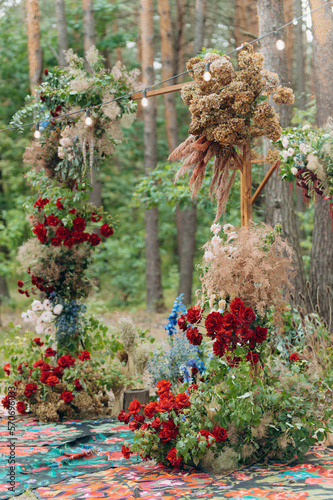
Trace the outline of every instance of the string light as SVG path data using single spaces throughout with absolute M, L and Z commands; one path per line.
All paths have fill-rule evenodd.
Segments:
M 278 35 L 278 31 L 290 25 L 297 25 L 298 21 L 319 10 L 333 3 L 328 1 L 307 13 L 302 15 L 283 25 L 277 30 L 267 33 L 250 42 L 245 43 L 221 57 L 228 56 L 243 49 L 244 48 L 255 43 L 260 44 L 260 40 L 273 35 L 273 34 Z M 125 94 L 104 102 L 91 106 L 86 110 L 86 124 L 89 126 L 92 124 L 92 120 L 87 113 L 90 109 L 103 106 L 112 102 L 116 102 L 123 99 L 130 98 L 137 93 L 136 91 L 131 93 Z M 35 137 L 40 138 L 39 125 L 34 122 L 32 123 L 23 124 L 16 126 L 0 129 L 0 132 L 19 129 L 26 127 L 36 126 Z M 188 74 L 189 70 L 183 72 L 161 81 L 154 84 L 148 88 L 152 88 Z M 73 111 L 63 114 L 58 117 L 59 119 L 76 114 L 80 113 L 85 111 L 83 108 L 79 110 Z M 276 48 L 282 51 L 285 47 L 285 42 L 281 39 L 276 40 Z M 147 88 L 142 93 L 143 97 L 141 102 L 145 108 L 148 104 L 148 100 L 146 97 Z M 204 63 L 196 67 L 198 68 L 206 66 Z M 55 120 L 58 118 L 52 118 Z
M 141 103 L 143 107 L 147 107 L 149 103 L 147 97 L 146 98 L 147 94 L 147 90 L 145 88 L 142 92 L 142 97 L 143 95 L 141 102 Z
M 210 64 L 209 62 L 205 64 L 205 71 L 203 77 L 203 78 L 206 82 L 210 81 L 212 76 L 210 72 Z
M 85 123 L 87 126 L 91 126 L 93 122 L 93 121 L 90 115 L 90 110 L 88 109 L 86 109 L 86 114 Z
M 280 38 L 279 37 L 279 32 L 277 31 L 275 31 L 275 34 L 277 38 L 276 45 L 277 50 L 279 50 L 280 51 L 285 49 L 285 42 Z
M 39 128 L 39 123 L 40 122 L 36 123 L 36 128 L 34 133 L 34 137 L 37 139 L 39 139 L 41 135 Z

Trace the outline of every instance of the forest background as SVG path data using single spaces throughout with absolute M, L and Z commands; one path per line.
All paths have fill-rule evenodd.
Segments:
M 182 72 L 188 59 L 200 52 L 213 51 L 223 54 L 322 5 L 324 0 L 163 0 L 93 0 L 2 0 L 0 6 L 0 128 L 7 128 L 13 114 L 23 106 L 27 92 L 42 81 L 44 69 L 66 64 L 62 53 L 70 47 L 81 56 L 94 43 L 105 58 L 105 64 L 109 69 L 119 60 L 129 69 L 140 68 L 143 87 Z M 189 115 L 179 92 L 150 99 L 145 111 L 138 105 L 137 119 L 126 135 L 127 141 L 118 147 L 112 159 L 104 162 L 94 184 L 92 199 L 97 206 L 101 205 L 113 215 L 118 214 L 120 224 L 113 238 L 108 239 L 95 254 L 89 273 L 95 283 L 94 294 L 89 300 L 90 310 L 103 314 L 124 309 L 135 316 L 145 309 L 165 315 L 165 307 L 170 307 L 178 293 L 184 293 L 187 305 L 199 285 L 199 271 L 196 267 L 202 256 L 202 246 L 208 238 L 216 207 L 209 202 L 207 185 L 196 200 L 192 200 L 187 178 L 174 185 L 173 179 L 178 166 L 167 162 L 168 155 L 188 134 Z M 329 116 L 333 116 L 333 8 L 328 5 L 280 33 L 286 44 L 285 50 L 277 53 L 274 36 L 266 38 L 256 48 L 264 53 L 266 68 L 280 75 L 282 83 L 293 87 L 296 97 L 294 110 L 281 110 L 279 119 L 283 127 L 308 123 L 323 126 Z M 320 200 L 307 206 L 278 176 L 272 178 L 254 208 L 254 220 L 282 224 L 284 234 L 295 249 L 295 303 L 299 293 L 306 295 L 306 280 L 310 281 L 313 298 L 320 303 L 323 316 L 328 317 L 326 286 L 333 283 L 332 249 L 333 239 L 327 201 Z M 0 291 L 2 326 L 29 306 L 30 300 L 17 293 L 18 265 L 16 258 L 18 248 L 31 234 L 22 206 L 30 192 L 24 179 L 23 153 L 34 132 L 26 127 L 23 134 L 13 131 L 0 132 Z M 222 222 L 240 225 L 240 179 L 237 175 Z M 253 164 L 253 190 L 258 186 L 269 165 Z M 257 142 L 258 157 L 263 157 L 266 144 Z M 188 80 L 188 75 L 168 82 L 172 84 Z

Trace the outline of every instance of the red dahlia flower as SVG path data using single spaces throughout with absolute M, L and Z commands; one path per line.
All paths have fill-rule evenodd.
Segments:
M 198 385 L 196 384 L 192 384 L 192 385 L 188 387 L 188 391 L 190 394 L 195 391 L 198 390 Z
M 32 394 L 35 394 L 37 390 L 37 385 L 34 383 L 28 383 L 26 386 L 24 393 L 24 395 L 28 398 L 30 398 Z
M 19 413 L 23 415 L 26 415 L 27 413 L 26 411 L 27 407 L 25 403 L 23 402 L 18 401 L 16 407 L 16 408 L 18 412 Z
M 52 213 L 51 215 L 45 218 L 45 224 L 49 226 L 58 226 L 60 224 L 60 220 Z
M 59 226 L 56 231 L 56 235 L 62 240 L 68 238 L 70 234 L 70 231 L 66 228 L 62 226 Z
M 49 347 L 49 349 L 48 347 L 45 351 L 45 355 L 48 357 L 52 357 L 56 355 L 57 353 L 57 351 L 56 351 Z
M 2 405 L 5 409 L 9 409 L 11 405 L 11 403 L 8 395 L 6 395 L 1 401 Z
M 227 432 L 225 428 L 219 426 L 215 426 L 212 431 L 212 435 L 213 435 L 217 443 L 219 443 L 227 440 Z
M 41 211 L 39 210 L 45 206 L 45 205 L 49 203 L 49 199 L 45 198 L 44 199 L 40 197 L 34 204 L 34 208 L 38 207 L 39 211 Z
M 222 314 L 216 311 L 214 311 L 209 314 L 208 314 L 206 319 L 205 322 L 205 326 L 207 333 L 208 336 L 214 339 L 217 331 L 222 325 Z
M 187 316 L 187 321 L 191 324 L 195 324 L 200 322 L 202 318 L 202 314 L 203 310 L 199 307 L 193 306 L 187 310 L 187 313 L 186 318 Z
M 66 403 L 70 403 L 73 399 L 74 397 L 71 391 L 63 391 L 61 394 L 60 398 Z
M 101 226 L 100 231 L 100 233 L 106 238 L 110 236 L 114 233 L 113 227 L 108 225 L 109 224 L 105 223 Z
M 82 360 L 80 361 L 89 360 L 91 357 L 90 352 L 85 350 L 79 352 L 81 352 L 81 355 L 78 356 L 78 359 Z
M 157 393 L 160 395 L 164 393 L 169 391 L 172 385 L 172 383 L 171 382 L 164 379 L 160 381 L 154 386 L 158 388 Z
M 179 466 L 181 462 L 182 456 L 181 454 L 178 459 L 177 456 L 177 451 L 175 447 L 172 447 L 166 457 L 166 459 L 170 462 L 173 467 Z
M 186 335 L 189 342 L 193 345 L 201 345 L 203 337 L 196 327 L 192 328 L 193 327 L 189 327 L 187 330 L 187 334 Z
M 82 232 L 85 230 L 86 226 L 86 225 L 85 221 L 83 217 L 77 216 L 73 221 L 73 228 L 72 226 L 73 231 L 77 231 Z
M 99 245 L 102 240 L 101 241 L 101 237 L 94 233 L 92 234 L 91 234 L 88 241 L 89 241 L 92 246 L 95 246 Z
M 152 421 L 151 426 L 154 430 L 159 431 L 161 426 L 161 423 L 159 417 L 157 417 Z

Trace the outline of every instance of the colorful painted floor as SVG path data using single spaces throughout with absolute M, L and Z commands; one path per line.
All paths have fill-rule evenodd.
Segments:
M 9 436 L 6 417 L 0 421 L 0 500 L 21 494 L 27 489 L 33 490 L 33 498 L 46 499 L 92 499 L 133 500 L 139 498 L 143 500 L 155 499 L 172 500 L 226 499 L 267 500 L 333 500 L 333 448 L 316 447 L 307 455 L 305 464 L 290 465 L 276 464 L 265 466 L 255 465 L 217 481 L 207 473 L 202 473 L 190 468 L 172 471 L 162 466 L 153 466 L 139 461 L 135 458 L 130 461 L 123 459 L 120 451 L 123 441 L 132 438 L 128 428 L 111 419 L 101 419 L 93 421 L 69 421 L 56 424 L 39 424 L 31 419 L 18 420 L 13 436 Z M 16 448 L 15 481 L 15 494 L 8 491 L 8 468 L 9 442 L 15 438 Z M 72 458 L 76 453 L 85 454 L 83 458 Z

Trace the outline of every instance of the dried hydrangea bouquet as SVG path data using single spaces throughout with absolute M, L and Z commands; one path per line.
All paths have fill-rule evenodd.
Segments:
M 264 56 L 255 52 L 252 46 L 246 46 L 238 55 L 239 70 L 235 71 L 229 57 L 208 52 L 203 59 L 196 57 L 189 60 L 187 64 L 190 76 L 195 80 L 182 88 L 182 98 L 191 113 L 190 135 L 186 141 L 176 148 L 168 160 L 182 160 L 182 165 L 175 179 L 193 170 L 190 181 L 193 197 L 197 194 L 203 182 L 207 165 L 210 159 L 214 158 L 213 170 L 210 191 L 211 199 L 216 186 L 217 213 L 216 220 L 220 218 L 225 209 L 231 187 L 235 178 L 237 168 L 242 171 L 241 151 L 250 139 L 265 136 L 273 141 L 277 141 L 281 134 L 281 128 L 276 110 L 268 103 L 268 96 L 272 95 L 273 100 L 278 104 L 291 104 L 295 101 L 292 89 L 279 85 L 278 75 L 263 69 Z M 206 81 L 204 77 L 206 62 L 210 65 L 211 80 Z

